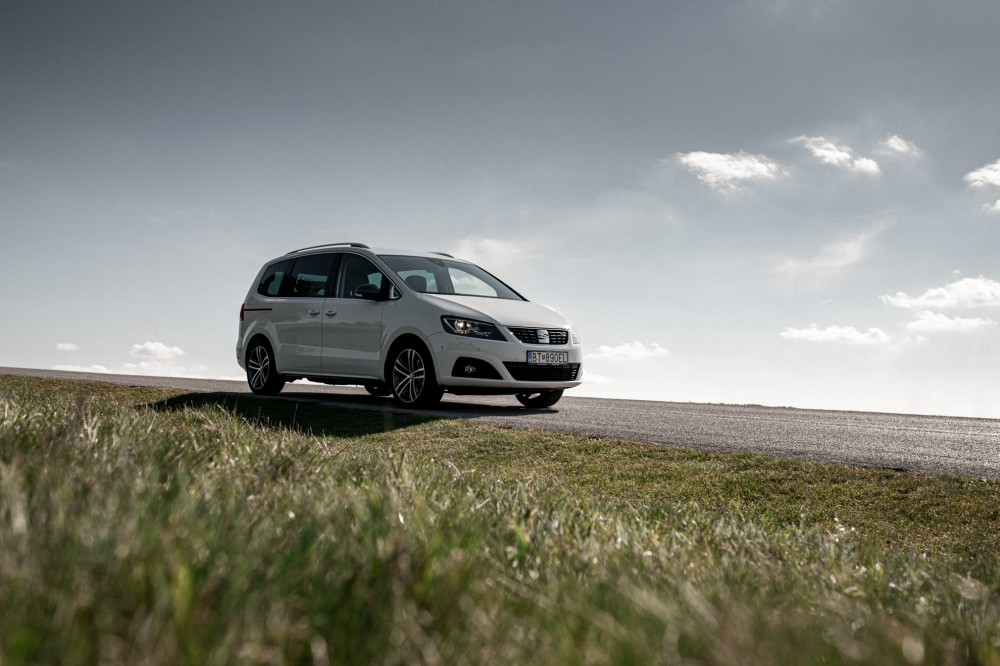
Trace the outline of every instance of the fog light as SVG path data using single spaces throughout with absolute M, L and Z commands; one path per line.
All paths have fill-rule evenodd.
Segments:
M 477 368 L 473 365 L 469 364 L 471 365 L 466 365 L 464 368 L 464 372 L 468 375 L 472 375 L 476 374 Z

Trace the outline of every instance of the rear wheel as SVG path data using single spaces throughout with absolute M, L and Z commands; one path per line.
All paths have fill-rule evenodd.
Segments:
M 392 390 L 395 401 L 402 406 L 420 408 L 432 407 L 442 398 L 443 391 L 436 382 L 433 364 L 427 351 L 417 344 L 407 344 L 399 349 L 393 357 L 391 369 Z
M 285 379 L 277 373 L 273 353 L 269 345 L 263 341 L 255 341 L 251 346 L 246 359 L 246 369 L 248 383 L 253 393 L 261 395 L 277 395 L 285 385 Z
M 562 398 L 563 390 L 550 390 L 548 391 L 541 391 L 529 393 L 522 393 L 515 395 L 519 402 L 526 407 L 535 408 L 545 408 L 553 406 Z

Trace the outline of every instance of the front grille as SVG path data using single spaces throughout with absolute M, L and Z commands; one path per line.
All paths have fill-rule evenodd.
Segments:
M 535 365 L 519 362 L 505 362 L 504 365 L 516 381 L 533 381 L 537 382 L 552 381 L 575 381 L 579 372 L 580 364 L 552 365 Z
M 569 341 L 569 334 L 568 330 L 552 329 L 514 328 L 509 328 L 510 332 L 519 340 L 523 343 L 528 344 L 545 344 L 539 342 L 538 330 L 546 330 L 549 335 L 549 345 L 566 345 Z

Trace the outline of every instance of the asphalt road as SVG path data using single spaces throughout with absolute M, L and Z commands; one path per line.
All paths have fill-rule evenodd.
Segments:
M 439 417 L 466 419 L 512 428 L 545 430 L 616 439 L 623 439 L 713 451 L 742 452 L 927 474 L 949 474 L 1000 480 L 1000 420 L 706 404 L 577 398 L 566 396 L 551 410 L 526 410 L 511 396 L 489 397 L 461 397 L 446 395 L 439 409 L 422 413 Z M 0 373 L 105 382 L 130 385 L 170 387 L 193 392 L 249 392 L 245 382 L 97 374 L 0 367 Z M 281 396 L 345 407 L 379 411 L 404 412 L 387 399 L 372 398 L 361 389 L 310 384 L 289 384 Z

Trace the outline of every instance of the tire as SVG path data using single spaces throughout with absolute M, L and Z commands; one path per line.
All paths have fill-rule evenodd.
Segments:
M 515 396 L 523 406 L 531 408 L 545 408 L 553 406 L 562 398 L 563 390 L 550 390 L 530 393 L 520 393 Z
M 392 358 L 389 372 L 394 401 L 399 405 L 412 408 L 426 408 L 438 404 L 444 392 L 437 383 L 430 355 L 423 347 L 415 344 L 405 344 L 396 351 Z
M 364 388 L 372 397 L 384 397 L 388 396 L 393 392 L 388 387 L 382 384 L 376 385 L 365 385 Z
M 259 395 L 277 395 L 282 389 L 287 381 L 277 373 L 273 352 L 268 344 L 263 341 L 255 341 L 251 345 L 246 357 L 246 369 L 248 383 L 252 392 Z

